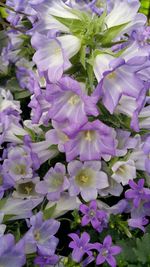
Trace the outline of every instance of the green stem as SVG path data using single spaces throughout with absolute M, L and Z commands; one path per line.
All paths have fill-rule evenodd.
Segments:
M 0 16 L 0 24 L 4 27 L 2 28 L 9 27 L 24 34 L 25 34 L 25 31 L 16 27 L 15 27 L 11 25 L 7 22 L 5 22 Z
M 71 224 L 72 221 L 70 219 L 66 218 L 61 218 L 57 220 L 61 222 L 62 221 L 69 221 Z

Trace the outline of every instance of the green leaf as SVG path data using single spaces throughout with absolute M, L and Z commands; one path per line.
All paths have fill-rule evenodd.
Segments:
M 100 17 L 99 16 L 97 22 L 98 28 L 97 26 L 98 32 L 99 34 L 99 28 L 103 26 L 105 22 L 105 18 L 107 14 L 107 13 L 105 10 Z
M 89 92 L 90 94 L 93 90 L 94 80 L 94 76 L 93 67 L 89 64 L 87 68 L 88 77 L 89 83 Z
M 4 216 L 3 221 L 4 223 L 8 221 L 13 217 L 17 215 L 11 214 L 7 214 L 5 215 Z
M 24 137 L 25 136 L 19 135 L 15 135 L 16 137 L 22 141 L 23 141 Z
M 73 19 L 58 17 L 54 16 L 59 22 L 65 25 L 65 26 L 69 28 L 72 33 L 76 34 L 80 33 L 83 27 L 83 25 L 82 21 L 77 19 Z
M 47 220 L 51 218 L 54 213 L 55 209 L 57 205 L 58 204 L 54 204 L 53 206 L 49 208 L 44 210 L 43 213 L 44 220 Z
M 150 264 L 150 254 L 149 250 L 150 246 L 150 234 L 148 233 L 146 233 L 140 240 L 139 237 L 136 241 L 136 249 L 134 249 L 134 252 L 138 260 L 139 261 L 144 264 L 149 262 Z
M 24 98 L 25 98 L 31 95 L 31 93 L 30 92 L 26 90 L 23 90 L 19 92 L 18 91 L 14 93 L 14 96 L 16 100 L 18 100 Z
M 6 45 L 8 37 L 7 38 L 6 31 L 2 30 L 1 32 L 0 30 L 0 39 L 1 47 L 5 45 Z
M 119 262 L 120 261 L 121 261 L 129 263 L 133 263 L 137 262 L 136 255 L 133 248 L 134 248 L 136 244 L 134 239 L 132 240 L 133 239 L 128 239 L 126 240 L 122 240 L 118 242 L 117 241 L 117 245 L 120 245 L 122 249 L 122 251 L 120 255 L 119 254 L 117 258 Z
M 116 36 L 117 38 L 117 36 L 120 32 L 121 31 L 126 27 L 124 26 L 127 26 L 129 22 L 127 23 L 126 23 L 112 27 L 108 29 L 104 32 L 103 36 L 100 41 L 101 41 L 101 42 L 103 46 L 107 46 L 111 43 L 112 43 L 113 40 Z
M 0 210 L 1 210 L 7 201 L 8 198 L 6 197 L 0 200 Z
M 4 7 L 0 7 L 0 13 L 1 17 L 5 19 L 6 17 L 7 19 L 8 14 L 5 9 Z
M 6 85 L 6 88 L 12 92 L 12 93 L 17 92 L 19 92 L 23 90 L 21 89 L 17 80 L 15 77 L 13 77 L 9 80 L 8 81 Z
M 86 68 L 86 46 L 82 46 L 81 50 L 80 51 L 80 61 L 82 65 L 84 68 L 85 70 Z
M 141 0 L 141 6 L 139 11 L 143 13 L 147 16 L 150 16 L 150 1 L 148 0 Z

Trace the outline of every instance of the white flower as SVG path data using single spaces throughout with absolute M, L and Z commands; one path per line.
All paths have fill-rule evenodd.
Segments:
M 105 21 L 107 28 L 108 28 L 123 24 L 128 23 L 128 24 L 123 30 L 123 31 L 127 31 L 133 27 L 135 28 L 144 25 L 146 22 L 146 16 L 142 15 L 144 14 L 137 13 L 139 9 L 140 5 L 139 1 L 135 0 L 131 1 L 125 0 L 115 0 L 114 2 L 114 6 L 110 13 L 106 16 Z
M 50 209 L 49 208 L 54 206 L 56 203 L 56 207 L 53 214 L 52 215 L 53 218 L 57 218 L 57 217 L 61 216 L 71 210 L 78 209 L 81 203 L 79 199 L 78 198 L 73 196 L 74 197 L 69 196 L 69 194 L 67 193 L 63 193 L 59 200 L 57 201 L 49 201 L 46 207 L 46 209 Z
M 124 185 L 128 184 L 129 179 L 130 180 L 134 180 L 132 179 L 136 178 L 136 168 L 133 160 L 129 160 L 127 161 L 119 161 L 115 163 L 112 167 L 113 175 L 111 176 L 115 181 L 119 183 L 119 182 L 123 184 Z

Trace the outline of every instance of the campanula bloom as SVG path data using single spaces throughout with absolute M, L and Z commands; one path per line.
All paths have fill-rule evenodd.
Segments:
M 82 226 L 84 226 L 90 223 L 91 223 L 93 228 L 97 230 L 98 232 L 102 232 L 104 228 L 107 228 L 108 218 L 108 216 L 106 212 L 102 210 L 99 210 L 97 206 L 96 200 L 94 200 L 90 202 L 89 206 L 85 205 L 86 204 L 81 204 L 79 209 L 84 215 L 81 222 Z
M 127 190 L 125 193 L 125 197 L 130 200 L 130 198 L 133 202 L 134 207 L 137 208 L 138 208 L 141 202 L 144 201 L 150 201 L 150 189 L 144 187 L 144 179 L 140 179 L 137 184 L 136 182 L 135 184 L 135 182 L 131 180 L 129 181 L 129 185 L 131 189 Z
M 97 243 L 97 249 L 99 253 L 96 259 L 96 264 L 99 265 L 105 262 L 105 261 L 112 267 L 116 267 L 117 265 L 116 266 L 116 261 L 114 256 L 120 253 L 121 251 L 121 247 L 119 246 L 112 246 L 112 240 L 111 236 L 107 235 L 109 236 L 106 236 L 103 242 L 103 244 Z

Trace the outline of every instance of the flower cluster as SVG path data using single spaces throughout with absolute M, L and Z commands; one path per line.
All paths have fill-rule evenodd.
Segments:
M 98 254 L 96 260 L 96 264 L 99 265 L 105 262 L 106 261 L 110 266 L 115 267 L 116 265 L 116 261 L 114 257 L 113 256 L 118 254 L 121 252 L 121 248 L 118 246 L 112 246 L 112 239 L 110 235 L 106 236 L 103 242 L 103 244 L 99 243 L 97 243 L 93 244 L 89 243 L 90 239 L 89 235 L 86 232 L 82 233 L 81 238 L 80 238 L 74 233 L 68 235 L 74 240 L 70 242 L 69 247 L 73 249 L 72 256 L 73 260 L 76 262 L 80 262 L 84 254 L 86 254 L 89 256 L 82 262 L 82 266 L 85 266 L 94 260 L 93 253 L 92 255 L 92 250 L 97 250 L 98 252 Z

